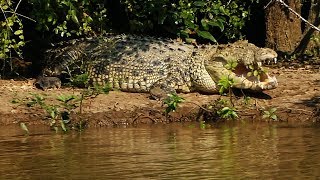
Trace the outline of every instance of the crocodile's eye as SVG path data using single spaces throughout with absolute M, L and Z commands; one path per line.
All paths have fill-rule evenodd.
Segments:
M 260 50 L 255 53 L 255 58 L 257 62 L 264 62 L 269 63 L 274 61 L 275 63 L 278 55 L 277 54 L 274 50 L 267 48 L 261 48 Z

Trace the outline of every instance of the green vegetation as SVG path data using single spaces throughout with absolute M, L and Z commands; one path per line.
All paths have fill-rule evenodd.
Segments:
M 37 0 L 30 0 L 28 1 L 32 6 L 32 10 L 30 16 L 37 21 L 36 28 L 39 32 L 54 32 L 54 34 L 63 37 L 86 35 L 96 32 L 104 33 L 108 27 L 105 26 L 107 22 L 107 10 L 104 6 L 104 1 L 98 0 L 93 0 L 89 1 L 85 0 L 58 0 L 60 1 L 46 0 L 39 1 Z
M 26 134 L 27 136 L 29 133 L 29 131 L 26 124 L 22 122 L 20 123 L 20 127 Z
M 261 69 L 257 70 L 253 65 L 249 65 L 250 72 L 247 73 L 248 78 L 249 77 L 252 76 L 256 77 L 259 81 L 260 79 L 260 75 L 267 72 L 265 71 L 267 70 Z
M 181 97 L 176 94 L 169 94 L 167 98 L 165 99 L 164 100 L 164 104 L 168 105 L 167 106 L 165 110 L 166 114 L 171 113 L 169 112 L 173 112 L 177 109 L 178 105 L 184 101 L 184 98 Z
M 71 82 L 76 84 L 81 84 L 87 87 L 81 91 L 79 95 L 71 94 L 63 94 L 59 95 L 54 99 L 58 102 L 54 102 L 47 100 L 47 98 L 41 95 L 37 94 L 31 94 L 31 97 L 27 98 L 27 100 L 21 100 L 16 97 L 13 98 L 11 102 L 15 104 L 25 104 L 30 107 L 38 106 L 46 112 L 46 116 L 50 123 L 50 127 L 57 132 L 59 131 L 59 127 L 64 133 L 72 129 L 76 130 L 81 131 L 85 128 L 87 121 L 82 117 L 83 111 L 83 104 L 85 100 L 94 98 L 101 94 L 107 94 L 110 90 L 110 85 L 100 86 L 101 85 L 88 86 L 88 76 L 83 74 L 75 77 Z M 24 123 L 19 126 L 28 133 L 27 127 Z M 80 121 L 74 121 L 72 117 L 76 117 Z
M 265 110 L 264 109 L 262 118 L 271 120 L 276 121 L 278 120 L 278 118 L 276 114 L 277 108 L 273 108 L 275 107 L 268 109 L 270 110 Z
M 222 117 L 220 118 L 227 119 L 233 119 L 233 120 L 237 118 L 238 118 L 238 116 L 236 112 L 236 109 L 234 107 L 230 107 L 226 106 L 227 107 L 224 107 L 218 111 L 217 112 L 218 115 Z
M 311 40 L 312 44 L 312 46 L 311 50 L 306 52 L 306 54 L 316 56 L 316 57 L 320 55 L 320 34 L 318 33 L 317 35 L 313 35 L 310 40 Z
M 14 6 L 13 2 L 9 0 L 5 1 L 6 0 L 1 0 L 0 2 L 1 12 L 2 10 L 4 16 L 4 20 L 0 21 L 0 60 L 5 60 L 9 58 L 13 55 L 17 56 L 21 56 L 22 54 L 21 48 L 25 45 L 24 37 L 23 24 L 21 20 L 19 18 L 17 12 L 16 14 L 17 7 L 14 7 Z M 12 51 L 16 52 L 14 53 L 16 54 L 12 54 Z
M 244 2 L 239 0 L 226 2 L 222 0 L 207 1 L 203 0 L 194 1 L 186 0 L 169 1 L 167 0 L 152 0 L 148 1 L 132 0 L 127 0 L 125 1 L 121 1 L 125 8 L 129 21 L 130 29 L 136 32 L 142 32 L 154 30 L 158 27 L 165 31 L 176 34 L 180 37 L 184 38 L 188 41 L 192 42 L 199 38 L 207 39 L 216 42 L 216 39 L 222 36 L 226 37 L 228 39 L 234 39 L 242 36 L 241 30 L 244 26 L 250 12 L 250 5 L 254 3 L 253 1 Z
M 12 71 L 12 58 L 17 56 L 22 57 L 24 50 L 22 49 L 25 45 L 33 47 L 39 51 L 39 41 L 49 45 L 50 43 L 77 37 L 82 36 L 88 36 L 103 35 L 104 33 L 117 31 L 121 32 L 138 33 L 144 32 L 145 33 L 174 37 L 179 37 L 188 42 L 193 43 L 197 41 L 207 41 L 216 42 L 222 40 L 234 40 L 244 36 L 243 29 L 249 17 L 251 11 L 250 8 L 258 2 L 253 0 L 244 2 L 239 0 L 231 1 L 216 0 L 212 1 L 198 0 L 199 1 L 181 0 L 151 0 L 147 1 L 137 0 L 122 0 L 115 2 L 96 0 L 89 1 L 85 0 L 61 0 L 57 1 L 49 0 L 31 0 L 23 1 L 1 0 L 0 5 L 2 16 L 0 23 L 1 28 L 0 33 L 0 63 L 3 75 Z
M 77 107 L 76 102 L 72 101 L 76 99 L 77 98 L 73 95 L 61 95 L 56 98 L 56 99 L 60 101 L 60 104 L 56 104 L 52 105 L 45 102 L 45 98 L 43 96 L 36 94 L 32 94 L 32 98 L 27 104 L 28 108 L 33 106 L 38 105 L 43 109 L 45 110 L 47 114 L 50 121 L 50 127 L 56 131 L 58 131 L 59 126 L 64 132 L 68 131 L 67 124 L 71 123 L 70 119 L 70 115 L 73 110 Z
M 220 88 L 219 87 L 219 92 L 221 95 L 225 93 L 227 90 L 230 96 L 231 92 L 231 88 L 234 83 L 234 79 L 231 78 L 227 75 L 224 76 L 223 75 L 219 81 L 218 80 L 218 85 Z

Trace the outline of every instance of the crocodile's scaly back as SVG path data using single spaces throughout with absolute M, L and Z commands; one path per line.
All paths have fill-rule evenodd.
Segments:
M 172 91 L 185 92 L 189 92 L 197 88 L 198 91 L 211 92 L 216 91 L 214 83 L 205 69 L 202 59 L 197 58 L 194 46 L 169 40 L 161 40 L 148 37 L 143 37 L 127 35 L 115 35 L 104 37 L 70 42 L 71 46 L 63 47 L 57 50 L 47 52 L 54 55 L 50 56 L 48 65 L 43 74 L 47 76 L 53 76 L 58 75 L 65 71 L 69 76 L 73 76 L 77 74 L 87 72 L 89 75 L 92 83 L 104 84 L 109 83 L 113 88 L 133 92 L 149 92 L 151 87 L 159 86 L 163 89 L 168 88 Z M 207 78 L 203 81 L 202 77 Z

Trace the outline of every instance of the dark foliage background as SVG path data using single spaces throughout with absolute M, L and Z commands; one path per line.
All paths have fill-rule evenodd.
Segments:
M 11 0 L 0 0 L 0 5 L 2 13 L 0 21 L 0 54 L 1 72 L 10 72 L 14 70 L 12 59 L 16 57 L 29 57 L 32 59 L 40 59 L 36 56 L 42 53 L 40 50 L 48 48 L 52 42 L 53 43 L 74 38 L 89 36 L 98 36 L 109 32 L 122 33 L 149 34 L 148 35 L 176 38 L 180 38 L 189 43 L 200 43 L 209 42 L 213 43 L 234 41 L 241 38 L 244 38 L 247 32 L 252 33 L 248 27 L 252 13 L 263 12 L 257 0 L 249 0 L 245 1 L 237 0 L 200 0 L 196 1 L 186 0 L 29 0 L 25 1 Z M 260 22 L 263 28 L 263 15 L 254 17 L 255 22 Z M 251 26 L 256 26 L 256 24 L 251 22 Z M 251 34 L 253 39 L 257 38 Z M 259 34 L 257 31 L 252 34 Z M 260 38 L 263 42 L 264 37 Z

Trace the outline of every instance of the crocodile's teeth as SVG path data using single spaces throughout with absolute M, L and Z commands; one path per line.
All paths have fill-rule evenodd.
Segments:
M 277 63 L 277 58 L 276 57 L 273 59 L 275 64 Z

